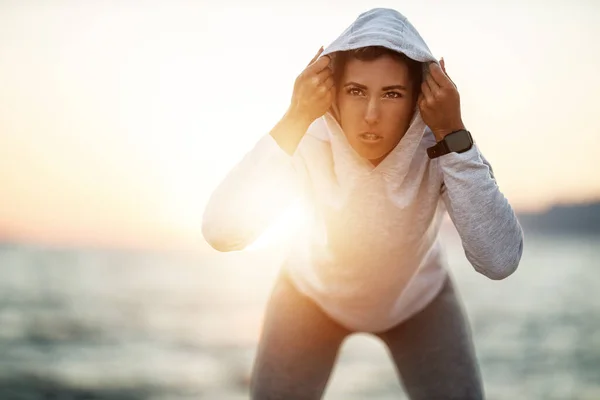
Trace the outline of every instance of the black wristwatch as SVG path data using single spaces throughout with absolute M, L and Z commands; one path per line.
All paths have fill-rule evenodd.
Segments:
M 470 150 L 473 144 L 473 140 L 470 132 L 464 129 L 460 129 L 447 135 L 435 145 L 427 149 L 427 153 L 430 159 L 433 159 L 451 152 L 461 153 Z

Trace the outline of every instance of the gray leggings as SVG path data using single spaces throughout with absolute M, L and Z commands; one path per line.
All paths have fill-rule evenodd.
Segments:
M 310 299 L 297 291 L 283 271 L 276 282 L 267 306 L 263 328 L 252 373 L 251 386 L 252 400 L 297 399 L 320 399 L 326 387 L 340 347 L 345 338 L 353 333 L 331 319 Z M 484 399 L 483 387 L 472 341 L 470 329 L 452 281 L 449 277 L 439 295 L 424 309 L 408 320 L 384 332 L 375 334 L 386 344 L 395 364 L 400 381 L 409 397 L 414 400 L 421 399 Z

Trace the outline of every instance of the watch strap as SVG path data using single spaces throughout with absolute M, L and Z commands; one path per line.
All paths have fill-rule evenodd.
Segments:
M 437 142 L 434 146 L 427 148 L 427 153 L 430 159 L 433 159 L 449 153 L 453 151 L 461 152 L 466 151 L 472 148 L 474 142 L 472 136 L 468 130 L 464 129 L 461 129 L 453 132 L 446 136 L 450 136 L 459 132 L 467 134 L 470 144 L 469 148 L 462 149 L 459 151 L 455 150 L 451 150 L 445 136 L 441 141 Z
M 440 140 L 442 141 L 436 143 L 434 146 L 427 148 L 427 153 L 430 159 L 436 158 L 443 155 L 447 154 L 450 152 L 446 142 L 444 140 Z

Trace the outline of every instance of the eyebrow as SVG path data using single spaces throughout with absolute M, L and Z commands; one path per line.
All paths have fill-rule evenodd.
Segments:
M 382 90 L 385 91 L 395 89 L 404 90 L 402 91 L 407 91 L 406 87 L 402 85 L 390 85 L 392 86 L 388 86 L 382 87 Z M 351 81 L 344 84 L 344 87 L 350 86 L 352 85 L 362 89 L 366 89 L 368 88 L 364 85 L 354 82 Z

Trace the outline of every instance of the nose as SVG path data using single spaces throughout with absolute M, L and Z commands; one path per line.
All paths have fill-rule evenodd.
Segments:
M 368 102 L 366 106 L 365 115 L 364 117 L 366 122 L 370 125 L 374 125 L 379 121 L 380 115 L 380 106 L 378 98 L 372 97 Z

